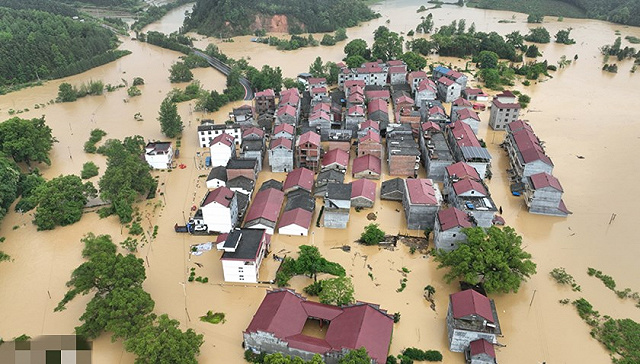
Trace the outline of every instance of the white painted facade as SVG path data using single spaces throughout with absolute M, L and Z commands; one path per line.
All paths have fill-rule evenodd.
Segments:
M 283 226 L 278 229 L 278 233 L 283 235 L 298 236 L 308 236 L 308 228 L 292 223 L 292 224 L 285 226 Z
M 226 166 L 232 155 L 235 155 L 235 144 L 227 145 L 221 142 L 217 143 L 213 144 L 209 147 L 210 151 L 211 161 L 211 167 Z
M 260 263 L 256 264 L 250 261 L 225 259 L 221 261 L 222 263 L 224 280 L 225 282 L 248 283 L 258 283 L 258 271 Z M 259 257 L 259 263 L 264 255 L 264 248 Z
M 210 231 L 224 233 L 231 231 L 236 225 L 238 218 L 237 198 L 234 193 L 234 196 L 229 205 L 229 208 L 217 202 L 213 201 L 206 205 L 201 207 L 203 222 L 207 226 L 207 230 Z

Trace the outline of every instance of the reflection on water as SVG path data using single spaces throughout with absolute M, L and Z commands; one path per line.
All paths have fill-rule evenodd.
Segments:
M 555 165 L 554 172 L 565 189 L 564 199 L 574 214 L 565 219 L 533 215 L 525 211 L 522 199 L 510 195 L 506 177 L 507 158 L 499 147 L 504 135 L 481 126 L 480 133 L 493 156 L 493 179 L 488 182 L 495 202 L 503 208 L 506 221 L 523 236 L 524 245 L 538 265 L 538 273 L 515 294 L 494 296 L 503 328 L 502 347 L 497 349 L 498 361 L 510 363 L 610 362 L 606 351 L 588 336 L 589 329 L 570 306 L 560 306 L 558 299 L 585 297 L 603 314 L 640 320 L 640 311 L 629 302 L 619 300 L 598 281 L 586 275 L 586 268 L 592 266 L 614 277 L 620 286 L 640 290 L 635 268 L 640 249 L 635 243 L 633 225 L 640 215 L 632 202 L 634 188 L 640 173 L 632 159 L 639 147 L 640 123 L 628 113 L 638 99 L 638 76 L 629 73 L 631 62 L 620 62 L 620 74 L 602 73 L 598 47 L 613 42 L 617 28 L 625 35 L 640 36 L 640 29 L 595 21 L 564 19 L 563 23 L 549 17 L 544 25 L 551 34 L 570 26 L 577 45 L 544 44 L 539 48 L 551 65 L 563 55 L 580 55 L 577 62 L 553 74 L 549 80 L 515 88 L 533 97 L 523 118 L 530 121 Z M 140 204 L 147 231 L 159 225 L 159 237 L 138 252 L 148 265 L 144 288 L 153 295 L 158 313 L 165 312 L 205 336 L 200 363 L 242 363 L 242 335 L 263 297 L 267 285 L 223 285 L 218 251 L 190 258 L 187 247 L 212 239 L 173 233 L 172 224 L 181 222 L 203 195 L 205 170 L 198 170 L 192 160 L 197 150 L 196 129 L 199 119 L 210 118 L 222 123 L 235 103 L 207 116 L 193 111 L 194 101 L 178 105 L 185 127 L 179 162 L 188 168 L 159 173 L 161 194 L 154 202 Z M 132 50 L 133 54 L 85 73 L 0 97 L 0 114 L 8 118 L 8 110 L 30 109 L 19 117 L 45 117 L 59 142 L 53 146 L 51 167 L 39 166 L 46 178 L 78 172 L 85 161 L 94 161 L 104 171 L 105 157 L 83 153 L 82 146 L 92 128 L 103 128 L 114 139 L 138 133 L 148 139 L 163 139 L 157 120 L 159 104 L 173 86 L 168 80 L 168 68 L 179 59 L 178 53 L 123 38 L 122 48 Z M 308 237 L 274 236 L 271 251 L 295 255 L 300 244 L 316 244 L 327 259 L 341 263 L 352 278 L 358 300 L 377 303 L 392 313 L 401 312 L 401 321 L 395 325 L 391 353 L 396 354 L 406 347 L 441 350 L 447 363 L 464 363 L 462 355 L 448 352 L 445 324 L 448 297 L 457 287 L 445 284 L 431 259 L 400 244 L 393 251 L 354 244 L 367 223 L 366 214 L 375 211 L 380 227 L 388 233 L 407 233 L 400 203 L 378 200 L 372 210 L 352 211 L 348 230 L 327 230 L 313 226 Z M 71 271 L 82 262 L 80 238 L 87 232 L 112 235 L 117 243 L 126 239 L 126 230 L 114 218 L 100 219 L 93 213 L 86 214 L 80 223 L 46 232 L 35 232 L 32 214 L 9 213 L 2 223 L 0 235 L 7 238 L 0 246 L 15 261 L 1 264 L 0 335 L 6 339 L 25 334 L 71 334 L 90 296 L 77 297 L 63 313 L 52 313 L 64 293 Z M 406 33 L 415 27 L 423 14 L 415 12 L 421 1 L 386 1 L 375 6 L 383 17 L 347 31 L 350 39 L 331 47 L 316 47 L 286 53 L 239 36 L 233 44 L 199 37 L 197 46 L 204 48 L 210 40 L 233 58 L 246 57 L 258 69 L 264 64 L 281 67 L 285 76 L 292 77 L 306 70 L 317 56 L 336 63 L 343 55 L 343 46 L 352 38 L 364 38 L 371 44 L 374 30 L 387 22 L 390 29 Z M 516 14 L 514 23 L 497 23 L 502 19 L 512 19 L 512 13 L 445 6 L 432 11 L 437 27 L 463 17 L 479 31 L 527 32 L 526 15 Z M 77 85 L 90 79 L 115 84 L 132 81 L 133 77 L 144 77 L 141 96 L 126 101 L 126 89 L 65 104 L 56 104 L 37 109 L 33 106 L 55 98 L 61 81 Z M 133 356 L 124 352 L 120 342 L 112 343 L 105 334 L 94 345 L 95 363 L 133 363 Z M 547 276 L 551 268 L 564 266 L 583 288 L 580 294 L 558 286 Z M 212 69 L 198 69 L 193 72 L 206 89 L 223 90 L 226 80 Z M 226 323 L 214 326 L 196 319 L 210 310 L 226 313 Z M 173 30 L 183 10 L 147 28 Z M 434 313 L 423 297 L 423 288 L 429 284 L 436 288 Z M 199 275 L 209 277 L 209 284 L 185 281 L 192 266 Z M 306 277 L 293 277 L 290 286 L 300 292 L 312 280 Z M 269 258 L 260 275 L 272 278 L 278 265 Z M 403 266 L 409 269 L 406 289 L 398 294 Z M 257 185 L 270 178 L 284 180 L 285 175 L 263 172 Z M 463 68 L 466 61 L 446 58 L 441 61 Z M 132 116 L 139 111 L 145 120 L 137 122 Z M 485 126 L 489 111 L 480 114 Z M 336 248 L 352 245 L 349 253 Z

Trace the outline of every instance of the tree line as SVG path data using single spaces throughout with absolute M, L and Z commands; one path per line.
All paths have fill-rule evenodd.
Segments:
M 124 51 L 114 51 L 117 45 L 117 39 L 109 30 L 105 29 L 94 23 L 75 21 L 68 17 L 36 10 L 17 10 L 4 7 L 0 7 L 0 86 L 19 84 L 39 80 L 67 76 L 111 61 L 128 53 Z
M 327 0 L 323 1 L 307 0 L 283 0 L 276 2 L 265 0 L 197 0 L 192 13 L 185 18 L 184 27 L 185 31 L 196 31 L 201 34 L 216 36 L 229 36 L 250 34 L 256 29 L 251 29 L 257 16 L 269 17 L 275 15 L 286 15 L 290 32 L 295 35 L 304 32 L 330 32 L 340 28 L 354 27 L 361 22 L 370 20 L 380 16 L 368 7 L 363 0 Z

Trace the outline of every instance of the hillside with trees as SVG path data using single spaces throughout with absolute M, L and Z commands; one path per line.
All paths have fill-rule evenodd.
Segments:
M 6 7 L 0 7 L 0 86 L 15 85 L 45 79 L 57 78 L 79 73 L 91 68 L 105 64 L 129 52 L 113 50 L 117 47 L 117 38 L 108 30 L 94 23 L 77 21 L 69 17 L 32 9 L 24 9 L 18 10 Z
M 201 34 L 216 36 L 230 36 L 250 34 L 257 30 L 262 30 L 260 24 L 262 19 L 269 23 L 271 18 L 276 15 L 285 15 L 288 27 L 288 31 L 293 34 L 305 32 L 330 32 L 340 28 L 354 27 L 361 22 L 370 20 L 379 16 L 368 7 L 363 0 L 281 0 L 276 2 L 267 0 L 197 0 L 192 12 L 185 20 L 184 31 L 196 31 Z
M 584 17 L 612 21 L 610 22 L 636 26 L 640 26 L 640 0 L 476 0 L 468 2 L 470 6 L 476 6 L 481 8 L 492 9 L 509 10 L 527 13 L 538 13 L 544 15 L 574 17 Z

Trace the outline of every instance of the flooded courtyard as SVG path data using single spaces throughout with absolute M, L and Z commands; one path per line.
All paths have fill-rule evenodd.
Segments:
M 588 334 L 590 329 L 571 306 L 559 305 L 559 299 L 585 297 L 601 314 L 640 321 L 640 310 L 630 301 L 620 300 L 596 279 L 586 275 L 587 267 L 594 267 L 613 277 L 620 286 L 640 290 L 637 265 L 640 249 L 632 226 L 640 217 L 632 192 L 640 175 L 634 156 L 640 149 L 640 122 L 630 111 L 640 97 L 640 75 L 630 73 L 631 61 L 619 62 L 619 74 L 602 72 L 602 57 L 597 48 L 615 41 L 615 31 L 640 37 L 640 29 L 591 20 L 545 18 L 544 25 L 551 34 L 571 26 L 576 45 L 545 44 L 539 48 L 551 65 L 565 55 L 571 60 L 576 53 L 580 58 L 568 67 L 552 73 L 553 78 L 524 87 L 519 81 L 515 87 L 533 99 L 521 118 L 529 121 L 555 165 L 553 174 L 563 183 L 565 204 L 574 213 L 565 219 L 528 214 L 521 197 L 511 196 L 506 175 L 508 161 L 500 146 L 505 134 L 488 130 L 489 111 L 482 112 L 479 136 L 485 140 L 492 156 L 493 179 L 488 182 L 494 201 L 504 209 L 503 217 L 523 238 L 524 249 L 531 253 L 539 271 L 514 294 L 494 295 L 504 336 L 498 340 L 505 346 L 496 349 L 499 363 L 610 363 L 606 350 Z M 159 225 L 159 236 L 136 253 L 148 264 L 144 287 L 157 303 L 155 311 L 179 320 L 183 329 L 192 328 L 206 337 L 198 360 L 203 363 L 242 363 L 242 331 L 246 328 L 270 285 L 223 284 L 218 252 L 212 251 L 196 257 L 189 254 L 189 245 L 206 242 L 212 237 L 174 233 L 173 224 L 182 223 L 204 194 L 207 170 L 199 169 L 193 159 L 198 151 L 196 132 L 200 119 L 209 118 L 224 123 L 230 110 L 244 102 L 233 103 L 215 113 L 205 114 L 193 111 L 195 100 L 178 105 L 184 126 L 178 162 L 188 167 L 158 174 L 160 195 L 139 204 L 146 231 Z M 38 165 L 46 179 L 68 174 L 79 174 L 84 162 L 94 161 L 103 173 L 107 163 L 104 156 L 84 153 L 83 146 L 93 128 L 106 130 L 108 139 L 140 134 L 147 140 L 164 139 L 157 119 L 160 103 L 173 87 L 185 88 L 186 84 L 169 84 L 169 68 L 181 54 L 123 37 L 121 48 L 131 50 L 132 54 L 84 73 L 0 97 L 1 120 L 10 119 L 9 110 L 26 110 L 16 116 L 27 118 L 44 116 L 58 141 L 51 152 L 52 166 Z M 464 363 L 463 355 L 448 351 L 445 322 L 449 294 L 458 290 L 455 284 L 447 285 L 432 259 L 401 244 L 393 249 L 360 246 L 354 242 L 369 222 L 365 216 L 373 211 L 383 231 L 419 236 L 422 232 L 406 230 L 401 203 L 377 200 L 374 209 L 352 210 L 348 230 L 335 230 L 313 227 L 308 237 L 273 236 L 272 253 L 295 255 L 300 244 L 316 245 L 327 259 L 343 264 L 354 284 L 356 299 L 376 303 L 391 313 L 401 312 L 401 321 L 395 325 L 390 353 L 395 355 L 408 346 L 441 351 L 446 363 Z M 7 340 L 19 335 L 72 334 L 90 297 L 80 295 L 62 312 L 52 312 L 66 291 L 65 284 L 74 268 L 81 264 L 82 236 L 89 232 L 111 235 L 115 243 L 125 240 L 128 231 L 113 217 L 101 220 L 96 213 L 86 213 L 79 223 L 45 232 L 35 231 L 32 211 L 25 214 L 10 212 L 1 223 L 0 236 L 6 237 L 0 248 L 14 259 L 0 264 L 0 336 Z M 287 78 L 306 71 L 316 57 L 337 63 L 343 56 L 343 47 L 350 39 L 361 38 L 372 44 L 374 30 L 381 24 L 404 34 L 420 23 L 419 1 L 386 1 L 373 6 L 383 17 L 347 31 L 349 39 L 332 47 L 305 48 L 286 52 L 238 36 L 232 44 L 196 35 L 196 46 L 203 48 L 211 41 L 231 58 L 246 58 L 253 66 L 279 66 Z M 526 34 L 529 27 L 524 14 L 447 6 L 432 10 L 436 27 L 463 18 L 479 31 L 496 31 L 503 35 L 517 29 Z M 72 103 L 51 104 L 62 81 L 77 85 L 90 80 L 101 80 L 106 84 L 131 83 L 134 77 L 143 77 L 142 95 L 129 99 L 125 88 L 99 96 L 89 96 Z M 121 341 L 112 343 L 107 333 L 94 342 L 94 363 L 133 363 L 134 356 L 124 351 Z M 223 91 L 226 79 L 213 69 L 194 69 L 194 75 L 205 89 Z M 582 293 L 557 285 L 547 274 L 554 267 L 565 267 L 582 287 Z M 176 9 L 146 30 L 176 31 L 188 5 Z M 198 320 L 209 310 L 226 313 L 226 323 L 214 325 Z M 274 276 L 278 264 L 269 258 L 261 270 L 261 280 Z M 422 295 L 425 285 L 435 286 L 435 312 Z M 283 181 L 286 174 L 268 172 L 268 165 L 260 175 L 257 186 L 271 177 Z M 190 269 L 195 267 L 197 275 L 209 277 L 209 283 L 187 282 Z M 300 292 L 312 279 L 295 276 L 290 286 Z M 466 60 L 431 57 L 430 62 L 440 61 L 464 68 Z M 408 269 L 406 290 L 398 293 L 403 267 Z M 141 113 L 143 121 L 134 120 L 135 113 Z M 350 253 L 338 248 L 350 244 Z M 497 23 L 505 18 L 516 23 Z

